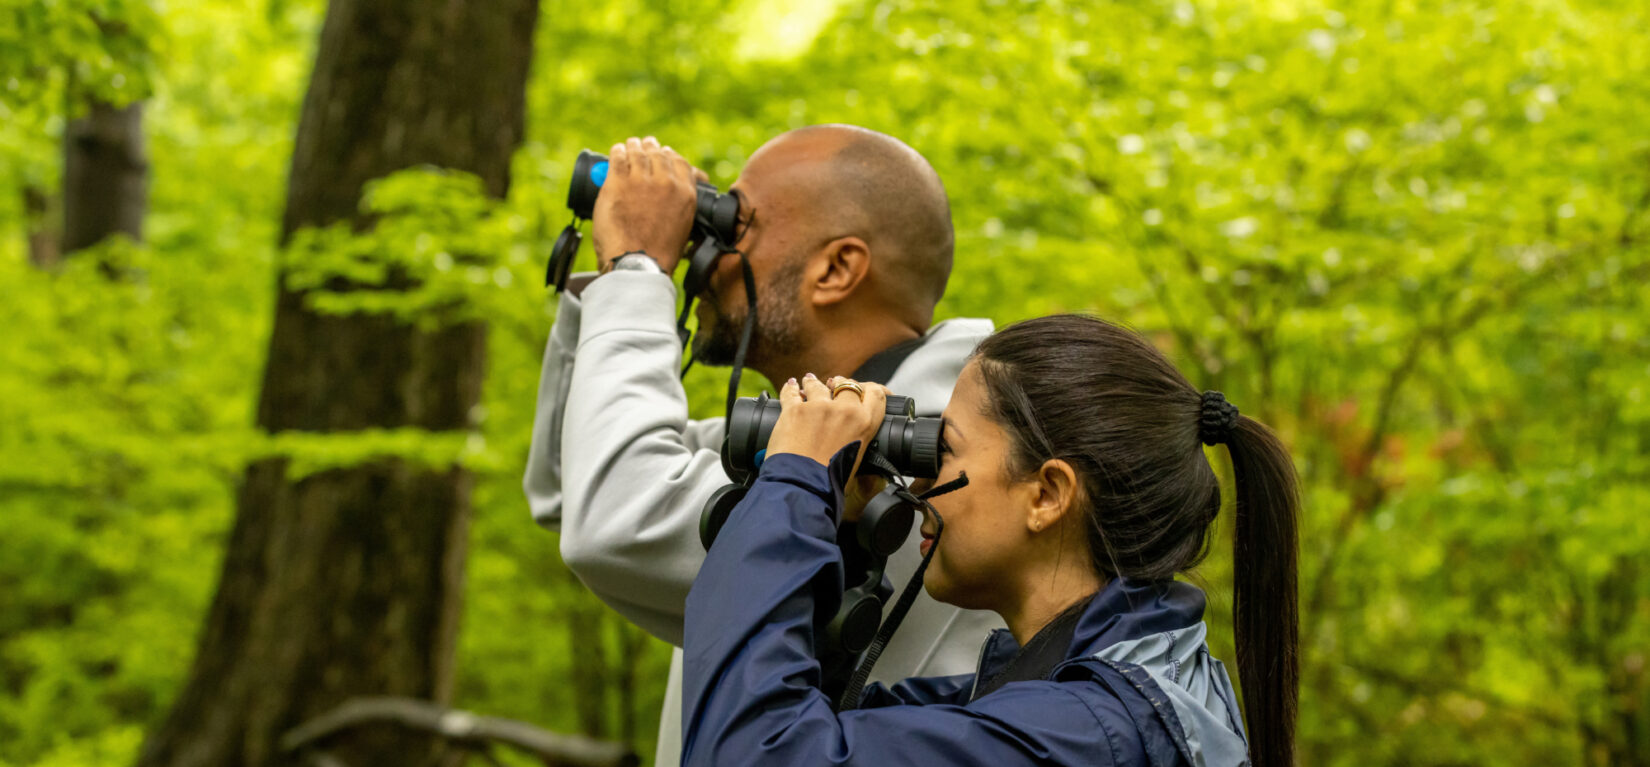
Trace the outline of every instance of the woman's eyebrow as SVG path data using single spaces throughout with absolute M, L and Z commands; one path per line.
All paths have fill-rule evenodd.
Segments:
M 942 417 L 942 425 L 943 429 L 942 433 L 948 441 L 953 434 L 961 436 L 960 430 L 956 427 L 955 422 L 947 417 Z

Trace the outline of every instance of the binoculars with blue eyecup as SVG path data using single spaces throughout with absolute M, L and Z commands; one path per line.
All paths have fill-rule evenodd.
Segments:
M 689 262 L 688 271 L 684 278 L 684 291 L 691 296 L 701 292 L 717 258 L 732 248 L 738 237 L 739 201 L 737 195 L 721 193 L 717 187 L 701 180 L 697 185 L 697 199 L 692 239 L 699 243 Z M 584 149 L 576 158 L 566 204 L 578 221 L 591 219 L 597 198 L 606 181 L 610 165 L 606 156 Z M 558 237 L 547 268 L 546 284 L 563 291 L 583 236 L 571 224 Z

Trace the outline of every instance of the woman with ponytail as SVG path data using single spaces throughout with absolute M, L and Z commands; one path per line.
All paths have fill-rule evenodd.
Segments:
M 1097 319 L 1064 315 L 1018 323 L 984 340 L 964 369 L 946 412 L 939 485 L 959 489 L 934 499 L 924 525 L 924 587 L 940 602 L 999 612 L 1009 628 L 986 638 L 975 674 L 871 686 L 854 700 L 832 701 L 822 691 L 814 637 L 836 608 L 845 575 L 835 533 L 845 485 L 883 413 L 884 389 L 838 379 L 789 381 L 781 391 L 782 412 L 757 481 L 720 532 L 687 600 L 684 725 L 686 764 L 1151 765 L 1291 767 L 1297 692 L 1296 542 L 1297 486 L 1292 461 L 1275 435 L 1214 392 L 1200 392 L 1140 335 Z M 1207 651 L 1203 592 L 1174 578 L 1201 562 L 1221 503 L 1219 484 L 1202 448 L 1224 444 L 1234 467 L 1234 623 L 1244 706 L 1240 713 L 1225 667 Z

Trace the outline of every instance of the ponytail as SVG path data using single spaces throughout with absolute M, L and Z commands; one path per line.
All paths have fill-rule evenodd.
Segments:
M 1293 461 L 1275 435 L 1258 421 L 1240 416 L 1226 442 L 1232 460 L 1236 490 L 1234 544 L 1234 613 L 1236 652 L 1248 730 L 1251 761 L 1255 767 L 1289 767 L 1293 764 L 1294 736 L 1298 695 L 1297 513 L 1299 500 Z
M 1200 392 L 1143 336 L 1099 319 L 1058 315 L 1018 323 L 987 338 L 975 351 L 992 418 L 1011 439 L 1009 472 L 1020 477 L 1053 457 L 1069 462 L 1083 479 L 1092 563 L 1100 576 L 1166 580 L 1196 565 L 1207 551 L 1208 531 L 1221 508 L 1220 485 L 1200 445 L 1226 444 L 1236 473 L 1234 607 L 1237 658 L 1253 767 L 1292 767 L 1298 688 L 1297 526 L 1298 492 L 1293 462 L 1279 440 L 1263 424 L 1241 415 L 1219 392 Z

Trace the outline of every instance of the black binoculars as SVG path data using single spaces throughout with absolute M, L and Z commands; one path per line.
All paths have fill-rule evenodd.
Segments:
M 605 184 L 609 168 L 609 161 L 607 157 L 585 149 L 579 155 L 575 163 L 566 204 L 576 217 L 590 220 L 599 191 Z M 703 225 L 708 233 L 714 233 L 726 242 L 735 240 L 739 206 L 737 196 L 720 193 L 717 187 L 701 180 L 697 185 L 696 226 Z
M 919 478 L 937 478 L 940 467 L 939 444 L 942 428 L 942 419 L 915 416 L 915 402 L 907 396 L 889 395 L 883 421 L 867 450 L 877 452 L 902 475 Z M 721 453 L 723 469 L 736 484 L 749 485 L 766 454 L 766 447 L 781 412 L 781 404 L 764 393 L 756 398 L 741 398 L 735 401 L 731 416 L 727 422 L 727 434 Z
M 700 244 L 690 260 L 684 283 L 685 294 L 692 296 L 701 292 L 718 256 L 730 249 L 738 238 L 739 201 L 736 195 L 723 193 L 714 185 L 701 181 L 697 183 L 697 199 L 692 239 Z M 606 156 L 584 149 L 576 159 L 566 203 L 576 219 L 590 220 L 598 196 L 607 179 L 610 165 Z M 574 226 L 568 226 L 557 239 L 547 268 L 546 284 L 563 291 L 574 259 L 583 237 Z
M 847 591 L 840 606 L 826 626 L 821 646 L 832 652 L 855 656 L 869 645 L 882 619 L 882 608 L 891 594 L 882 580 L 887 558 L 904 545 L 923 503 L 899 483 L 892 484 L 868 501 L 857 523 L 839 530 L 839 545 L 858 547 L 865 567 L 862 582 Z M 781 404 L 764 394 L 754 398 L 739 398 L 734 404 L 721 454 L 723 468 L 735 483 L 719 489 L 704 506 L 700 521 L 701 542 L 708 551 L 735 506 L 744 498 L 766 456 L 766 447 L 781 413 Z M 939 474 L 939 446 L 943 421 L 938 418 L 915 416 L 915 402 L 908 397 L 890 394 L 882 423 L 867 449 L 862 465 L 913 477 L 934 478 Z

